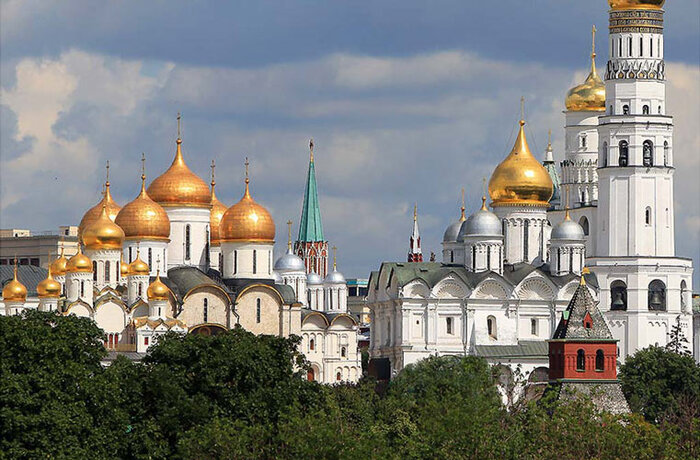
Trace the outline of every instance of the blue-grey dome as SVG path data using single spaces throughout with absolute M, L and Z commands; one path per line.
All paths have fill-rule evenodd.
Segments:
M 289 272 L 294 271 L 305 272 L 305 265 L 302 259 L 296 255 L 292 253 L 291 248 L 284 255 L 277 259 L 274 266 L 274 271 Z
M 449 225 L 446 230 L 444 234 L 443 241 L 445 243 L 450 243 L 457 242 L 457 240 L 463 221 L 460 220 Z
M 312 272 L 307 275 L 307 285 L 309 286 L 316 285 L 320 285 L 324 282 L 323 281 L 319 275 L 313 272 Z
M 482 205 L 482 208 L 471 215 L 462 225 L 458 236 L 458 240 L 461 241 L 467 236 L 502 236 L 502 225 L 500 220 L 495 214 L 491 212 Z
M 328 274 L 324 281 L 324 284 L 344 284 L 347 282 L 346 281 L 344 277 L 341 273 L 334 269 L 331 273 Z
M 567 214 L 567 218 L 555 226 L 552 231 L 551 239 L 562 240 L 578 240 L 583 241 L 585 238 L 584 229 L 577 223 L 569 219 Z

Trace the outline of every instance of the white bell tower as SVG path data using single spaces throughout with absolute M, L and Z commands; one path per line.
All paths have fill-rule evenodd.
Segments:
M 647 2 L 624 2 L 609 0 L 609 50 L 610 56 L 605 73 L 606 87 L 606 111 L 599 119 L 599 146 L 598 169 L 599 191 L 596 255 L 587 261 L 597 276 L 600 287 L 600 309 L 605 312 L 615 338 L 620 340 L 621 358 L 649 345 L 666 345 L 672 327 L 679 314 L 688 339 L 692 337 L 690 303 L 692 260 L 675 257 L 673 202 L 673 181 L 674 167 L 672 141 L 673 119 L 666 113 L 665 92 L 665 71 L 663 43 L 663 0 Z

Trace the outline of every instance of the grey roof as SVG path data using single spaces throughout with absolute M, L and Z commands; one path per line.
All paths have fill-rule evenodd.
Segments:
M 323 281 L 319 275 L 313 272 L 310 272 L 307 276 L 307 285 L 319 285 L 323 283 Z
M 558 326 L 554 334 L 553 339 L 585 340 L 614 340 L 610 331 L 588 288 L 585 283 L 581 283 L 573 294 L 572 298 L 563 314 Z M 591 327 L 586 327 L 587 322 Z M 586 321 L 590 318 L 590 322 Z
M 469 217 L 462 225 L 458 236 L 458 240 L 462 240 L 468 236 L 502 236 L 502 224 L 499 218 L 493 213 L 487 209 L 482 208 L 471 215 Z
M 357 320 L 352 314 L 348 313 L 331 313 L 323 311 L 312 310 L 308 308 L 301 308 L 301 315 L 302 321 L 308 316 L 314 314 L 320 314 L 325 318 L 329 325 L 336 318 L 340 316 L 345 316 L 352 320 L 357 326 L 358 322 Z
M 38 296 L 36 288 L 39 283 L 47 277 L 48 271 L 43 268 L 30 265 L 18 265 L 18 279 L 27 289 L 27 293 L 28 297 L 36 297 Z M 14 265 L 0 265 L 0 290 L 8 282 L 14 278 Z
M 106 356 L 103 359 L 104 362 L 108 362 L 110 363 L 114 361 L 117 357 L 121 355 L 132 361 L 140 362 L 148 353 L 141 353 L 133 351 L 128 352 L 118 351 L 108 351 Z
M 459 220 L 450 224 L 445 231 L 443 238 L 443 242 L 449 243 L 452 242 L 457 242 L 458 235 L 463 222 L 463 221 Z
M 279 292 L 285 304 L 291 304 L 297 302 L 297 299 L 294 290 L 291 286 L 285 285 L 275 284 L 273 287 Z
M 551 238 L 558 240 L 577 240 L 582 241 L 586 238 L 582 226 L 569 218 L 562 221 L 555 226 L 552 231 Z
M 277 259 L 274 266 L 274 270 L 284 272 L 289 272 L 294 271 L 305 272 L 306 268 L 304 263 L 302 259 L 298 256 L 292 252 L 291 248 L 283 255 Z
M 333 284 L 345 284 L 346 282 L 345 277 L 340 272 L 335 269 L 330 273 L 328 274 L 324 281 L 324 283 Z
M 476 355 L 489 359 L 528 358 L 548 358 L 548 342 L 543 341 L 519 341 L 517 345 L 475 345 L 475 349 Z
M 590 398 L 594 405 L 599 409 L 615 414 L 625 414 L 630 413 L 629 407 L 620 385 L 619 381 L 597 381 L 593 380 L 587 382 L 579 381 L 573 382 L 569 381 L 565 381 L 560 384 L 555 384 L 554 388 L 558 391 L 558 399 L 563 400 L 570 400 L 582 397 Z
M 181 302 L 183 298 L 191 289 L 203 285 L 215 285 L 227 292 L 231 291 L 224 284 L 219 282 L 208 276 L 198 268 L 191 266 L 180 266 L 168 270 L 167 279 L 162 280 L 173 292 Z

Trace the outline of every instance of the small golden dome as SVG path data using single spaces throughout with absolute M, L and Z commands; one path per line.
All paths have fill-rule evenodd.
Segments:
M 128 276 L 141 275 L 149 275 L 150 271 L 149 266 L 144 261 L 140 259 L 140 251 L 137 251 L 137 255 L 134 261 L 129 265 L 128 270 Z
M 220 242 L 262 242 L 273 243 L 275 235 L 275 224 L 269 212 L 262 206 L 255 202 L 249 191 L 249 180 L 246 176 L 244 194 L 240 201 L 229 208 L 223 216 L 220 225 Z
M 148 300 L 168 300 L 170 291 L 168 287 L 162 282 L 159 276 L 159 272 L 158 272 L 155 280 L 148 286 L 147 293 Z
M 123 278 L 127 277 L 128 275 L 129 264 L 125 261 L 122 253 L 122 256 L 120 262 L 120 276 Z
M 116 222 L 124 231 L 126 240 L 158 240 L 169 241 L 170 229 L 170 222 L 167 213 L 159 204 L 152 200 L 146 191 L 145 184 L 145 174 L 142 174 L 142 181 L 141 190 L 138 196 L 131 202 L 124 206 L 116 218 Z
M 549 201 L 553 192 L 553 184 L 547 171 L 532 154 L 527 143 L 524 128 L 525 122 L 521 120 L 518 135 L 511 153 L 496 167 L 489 182 L 488 189 L 492 201 L 491 206 L 516 206 L 520 205 L 541 206 L 549 206 Z
M 60 256 L 55 260 L 51 263 L 49 268 L 52 273 L 56 276 L 63 276 L 66 274 L 67 266 L 68 259 L 64 255 L 64 249 L 62 245 Z
M 27 297 L 27 288 L 18 280 L 17 269 L 17 262 L 15 259 L 14 274 L 13 279 L 8 282 L 2 289 L 2 297 L 4 302 L 25 302 Z
M 80 243 L 78 246 L 78 252 L 68 260 L 66 267 L 66 271 L 71 273 L 76 272 L 92 272 L 93 270 L 92 262 L 89 257 L 82 253 L 82 249 Z
M 112 221 L 114 221 L 121 208 L 112 198 L 110 190 L 110 182 L 106 181 L 102 200 L 97 204 L 88 210 L 84 215 L 79 225 L 78 233 L 82 242 L 82 234 L 86 228 L 100 218 L 103 206 L 106 207 L 107 214 Z
M 203 180 L 189 169 L 184 160 L 181 150 L 182 140 L 178 137 L 177 141 L 176 155 L 169 169 L 151 183 L 147 190 L 148 194 L 151 198 L 162 206 L 181 207 L 179 206 L 202 207 L 206 208 L 210 207 L 210 193 L 209 188 Z
M 212 245 L 220 245 L 220 229 L 219 227 L 222 219 L 228 208 L 216 197 L 215 190 L 215 182 L 212 176 L 211 189 L 211 202 L 210 227 L 210 240 Z
M 565 101 L 566 109 L 570 111 L 589 111 L 604 112 L 606 99 L 605 84 L 597 74 L 595 62 L 596 53 L 595 52 L 595 26 L 593 29 L 593 47 L 591 55 L 591 67 L 589 75 L 583 83 L 574 87 L 568 91 Z
M 609 6 L 614 10 L 644 9 L 648 9 L 657 10 L 662 8 L 666 0 L 608 0 Z
M 109 217 L 106 210 L 106 205 L 103 205 L 102 211 L 98 219 L 86 226 L 81 234 L 82 241 L 86 248 L 92 250 L 110 250 L 121 249 L 125 236 L 124 232 L 119 225 L 115 224 Z
M 38 298 L 56 298 L 60 297 L 61 292 L 62 288 L 60 283 L 53 278 L 51 268 L 49 267 L 47 278 L 38 283 L 37 288 Z

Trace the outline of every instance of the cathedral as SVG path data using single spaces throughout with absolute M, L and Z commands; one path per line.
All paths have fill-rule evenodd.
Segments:
M 312 146 L 296 252 L 292 249 L 291 230 L 286 253 L 273 262 L 275 223 L 269 211 L 252 197 L 247 160 L 242 199 L 228 208 L 216 197 L 213 162 L 210 187 L 190 169 L 185 162 L 181 138 L 178 133 L 174 158 L 170 167 L 148 185 L 143 167 L 141 186 L 133 200 L 121 208 L 113 199 L 108 176 L 101 201 L 86 212 L 79 225 L 79 252 L 68 259 L 61 253 L 38 280 L 37 267 L 15 266 L 10 281 L 3 286 L 0 314 L 14 315 L 31 308 L 93 319 L 105 333 L 105 346 L 108 351 L 145 353 L 158 337 L 169 331 L 180 333 L 215 334 L 238 325 L 253 333 L 301 337 L 300 349 L 309 361 L 308 379 L 325 383 L 356 382 L 361 375 L 360 355 L 357 344 L 358 326 L 356 319 L 347 313 L 347 289 L 345 279 L 337 269 L 334 253 L 332 271 L 327 271 L 328 244 L 323 237 Z
M 619 360 L 649 345 L 666 345 L 672 326 L 678 322 L 688 338 L 692 337 L 691 322 L 692 260 L 676 256 L 674 243 L 673 182 L 674 171 L 673 118 L 666 112 L 663 26 L 664 0 L 609 0 L 609 59 L 601 79 L 595 65 L 595 27 L 589 75 L 584 82 L 569 91 L 564 101 L 566 155 L 558 170 L 550 141 L 541 164 L 532 153 L 526 139 L 525 120 L 521 118 L 517 138 L 509 155 L 493 171 L 479 210 L 466 218 L 463 205 L 460 219 L 446 227 L 442 244 L 442 262 L 423 262 L 415 217 L 408 262 L 386 262 L 370 275 L 368 301 L 372 314 L 370 367 L 378 376 L 388 378 L 407 365 L 434 354 L 471 354 L 485 357 L 489 362 L 517 366 L 533 377 L 549 374 L 548 342 L 577 289 L 586 266 L 585 283 L 618 345 Z

